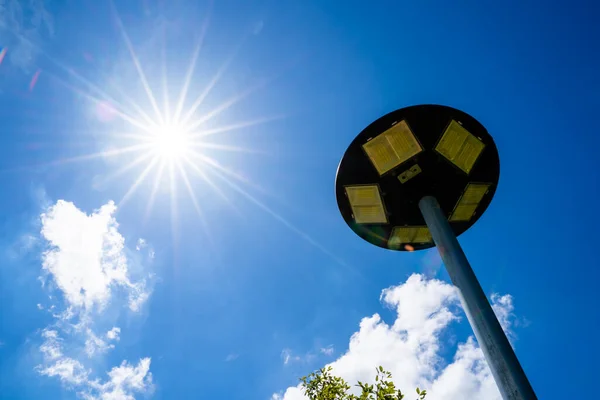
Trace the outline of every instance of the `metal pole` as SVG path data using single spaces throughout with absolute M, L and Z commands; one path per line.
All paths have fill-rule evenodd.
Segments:
M 459 296 L 465 312 L 479 344 L 482 349 L 503 399 L 508 400 L 538 400 L 523 370 L 474 273 L 453 231 L 436 198 L 428 196 L 420 200 L 419 207 L 452 281 L 458 289 Z

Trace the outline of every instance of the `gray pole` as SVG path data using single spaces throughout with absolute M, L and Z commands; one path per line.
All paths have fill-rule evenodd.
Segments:
M 503 399 L 508 400 L 538 400 L 524 372 L 473 271 L 459 243 L 436 198 L 428 196 L 420 200 L 419 207 L 452 281 L 457 288 L 462 305 L 479 344 L 482 349 Z

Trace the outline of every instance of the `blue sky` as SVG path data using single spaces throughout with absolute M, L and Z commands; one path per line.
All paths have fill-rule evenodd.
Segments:
M 592 2 L 392 2 L 286 1 L 215 0 L 211 8 L 208 2 L 147 0 L 104 2 L 66 0 L 54 2 L 8 0 L 0 4 L 0 207 L 0 397 L 5 399 L 154 398 L 298 399 L 297 378 L 330 362 L 347 380 L 368 379 L 380 363 L 394 372 L 402 388 L 418 385 L 430 388 L 431 398 L 494 398 L 498 395 L 436 252 L 393 253 L 368 245 L 348 229 L 338 212 L 333 189 L 336 167 L 349 142 L 369 123 L 396 108 L 423 103 L 445 104 L 467 111 L 485 125 L 496 140 L 501 160 L 501 177 L 497 195 L 483 218 L 459 239 L 491 300 L 540 399 L 562 399 L 589 385 L 598 374 L 596 332 L 600 328 L 595 250 L 599 176 L 597 121 L 600 62 L 596 38 L 600 37 Z M 158 175 L 158 164 L 143 175 L 154 156 L 172 166 L 162 145 L 124 153 L 122 149 L 140 144 L 140 125 L 159 118 L 144 86 L 144 79 L 162 115 L 175 115 L 183 84 L 189 82 L 182 116 L 200 99 L 189 121 L 204 120 L 196 130 L 213 133 L 200 139 L 202 160 L 184 165 L 191 192 L 180 172 Z M 201 43 L 194 71 L 186 78 L 197 44 Z

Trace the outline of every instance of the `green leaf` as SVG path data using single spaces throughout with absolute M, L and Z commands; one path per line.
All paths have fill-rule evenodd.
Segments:
M 308 400 L 403 400 L 405 397 L 401 390 L 396 388 L 392 380 L 390 372 L 385 370 L 381 365 L 376 369 L 375 384 L 359 381 L 356 386 L 362 390 L 358 397 L 350 392 L 351 386 L 342 378 L 332 374 L 333 367 L 328 366 L 311 373 L 308 375 L 300 378 L 302 391 Z M 427 391 L 417 388 L 416 390 L 420 400 L 424 400 Z

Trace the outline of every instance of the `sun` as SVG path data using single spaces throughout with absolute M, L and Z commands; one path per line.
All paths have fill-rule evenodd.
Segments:
M 218 104 L 206 107 L 210 102 L 209 94 L 217 87 L 230 61 L 225 62 L 208 82 L 205 87 L 193 97 L 189 97 L 204 34 L 208 25 L 208 13 L 205 19 L 201 34 L 197 39 L 178 94 L 174 94 L 170 90 L 166 39 L 162 41 L 162 49 L 152 53 L 161 55 L 152 59 L 150 80 L 146 75 L 117 10 L 113 9 L 115 22 L 131 58 L 132 66 L 140 83 L 131 86 L 141 85 L 147 101 L 136 96 L 134 91 L 124 89 L 121 83 L 130 83 L 128 78 L 113 80 L 109 79 L 106 86 L 110 91 L 57 62 L 57 66 L 65 70 L 72 79 L 60 80 L 63 85 L 90 103 L 97 118 L 105 124 L 110 142 L 109 149 L 55 161 L 48 165 L 113 158 L 123 162 L 116 170 L 99 177 L 93 184 L 98 188 L 105 188 L 112 181 L 135 169 L 137 173 L 121 199 L 117 201 L 117 208 L 123 207 L 142 186 L 149 189 L 144 217 L 144 222 L 148 219 L 158 194 L 169 193 L 174 222 L 181 191 L 186 191 L 199 217 L 204 221 L 204 212 L 196 192 L 199 183 L 212 190 L 225 202 L 234 207 L 223 185 L 244 196 L 261 207 L 269 209 L 243 189 L 244 185 L 264 191 L 260 186 L 222 164 L 219 159 L 224 152 L 252 153 L 256 150 L 224 142 L 215 138 L 220 134 L 263 124 L 284 118 L 282 114 L 232 122 L 222 126 L 214 120 L 233 107 L 270 82 L 274 78 L 263 78 L 241 91 L 235 93 Z M 237 49 L 228 59 L 233 59 Z
M 193 101 L 187 97 L 194 75 L 210 13 L 205 16 L 201 34 L 197 39 L 178 97 L 169 91 L 166 44 L 166 39 L 162 41 L 162 49 L 151 54 L 159 54 L 160 74 L 153 80 L 148 80 L 117 10 L 113 7 L 115 22 L 131 58 L 133 66 L 151 108 L 147 107 L 120 84 L 109 79 L 107 86 L 112 90 L 105 90 L 104 85 L 93 82 L 47 54 L 48 59 L 60 70 L 66 72 L 68 79 L 54 76 L 57 81 L 92 105 L 95 117 L 109 127 L 107 131 L 112 140 L 109 149 L 57 160 L 41 165 L 48 166 L 99 159 L 120 158 L 125 162 L 116 169 L 91 183 L 97 189 L 106 188 L 108 183 L 134 169 L 139 171 L 127 189 L 126 193 L 115 203 L 120 210 L 144 183 L 149 184 L 150 195 L 144 196 L 146 201 L 143 224 L 148 221 L 160 187 L 170 195 L 171 230 L 175 241 L 177 224 L 179 191 L 186 191 L 201 222 L 209 242 L 212 236 L 201 201 L 214 196 L 199 198 L 197 195 L 198 182 L 211 191 L 216 198 L 232 207 L 238 214 L 242 215 L 230 196 L 237 194 L 245 198 L 313 246 L 329 256 L 343 267 L 348 267 L 344 262 L 251 193 L 250 189 L 257 190 L 264 194 L 274 194 L 247 177 L 222 164 L 219 159 L 221 152 L 257 153 L 253 149 L 212 140 L 217 135 L 264 124 L 288 117 L 287 113 L 234 122 L 224 125 L 216 124 L 214 119 L 269 83 L 282 72 L 260 80 L 200 114 L 199 111 L 212 91 L 217 85 L 239 48 L 235 50 Z M 162 85 L 162 95 L 157 97 L 152 88 Z M 261 148 L 258 153 L 269 154 Z
M 193 143 L 193 141 L 189 131 L 186 127 L 176 124 L 165 124 L 157 127 L 150 132 L 150 144 L 153 154 L 162 160 L 171 162 L 180 160 L 190 154 Z

